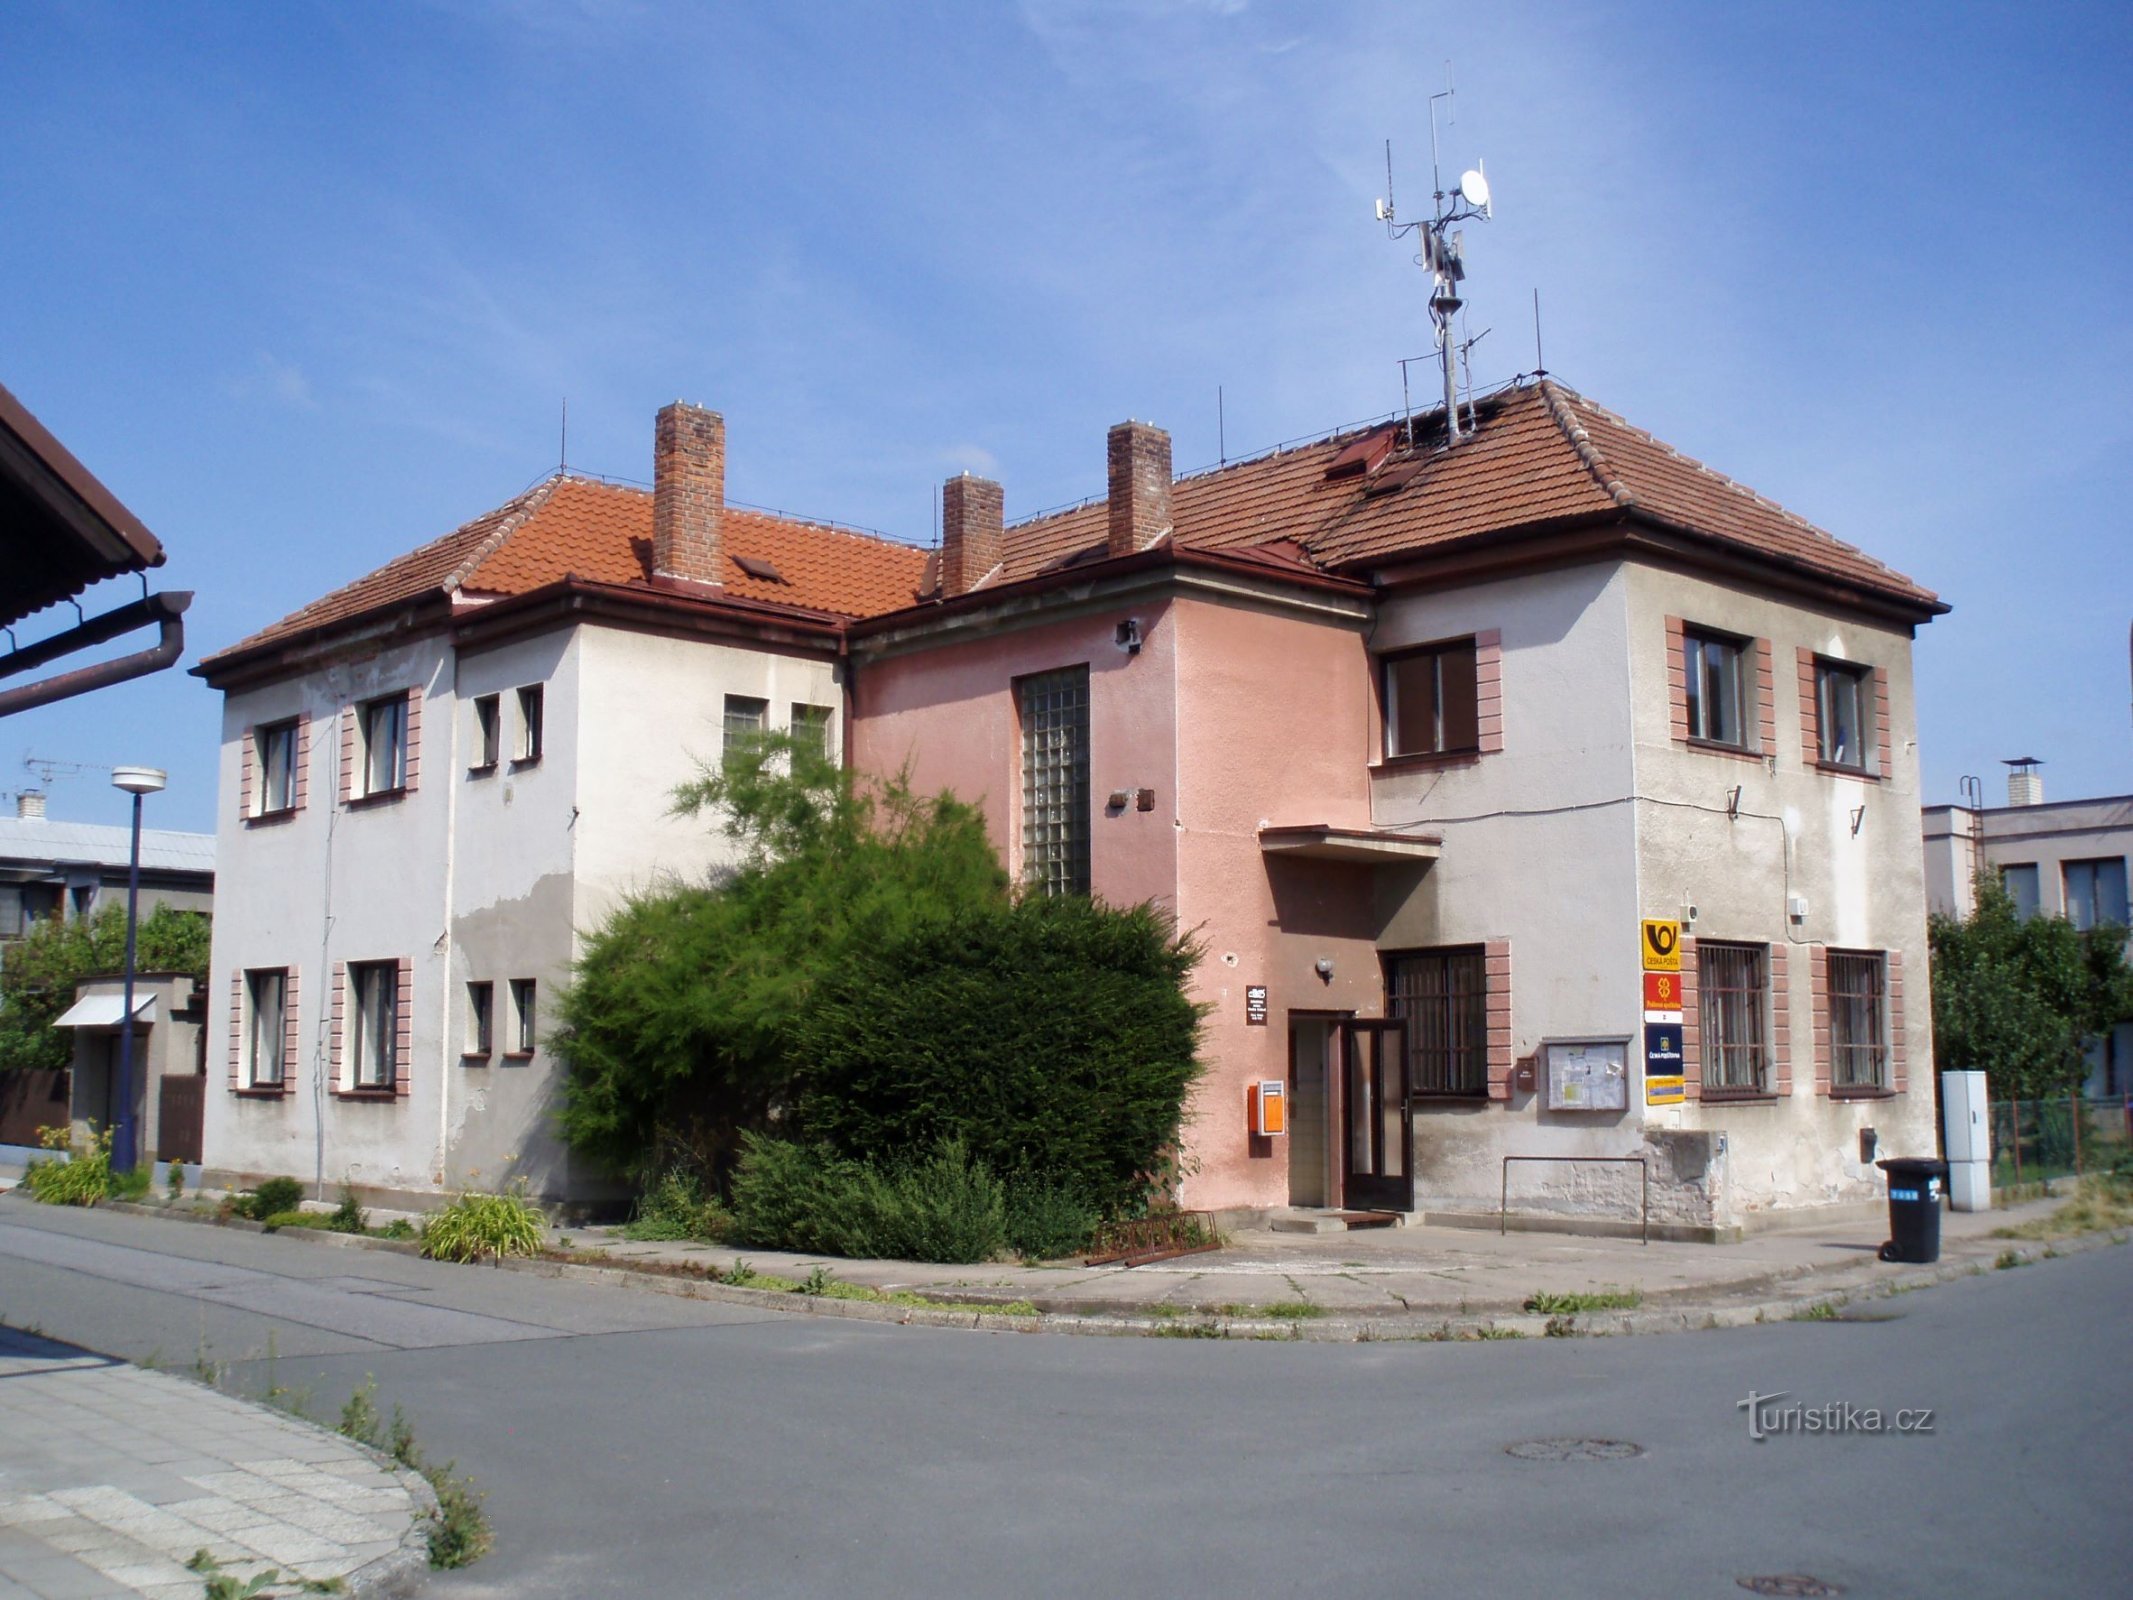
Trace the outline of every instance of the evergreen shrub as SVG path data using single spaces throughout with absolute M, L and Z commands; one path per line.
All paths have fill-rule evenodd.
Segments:
M 734 1182 L 734 1229 L 738 1241 L 763 1247 L 863 1258 L 965 1263 L 989 1260 L 1008 1245 L 1006 1190 L 961 1144 L 949 1140 L 919 1159 L 878 1166 L 841 1157 L 826 1148 L 750 1134 Z

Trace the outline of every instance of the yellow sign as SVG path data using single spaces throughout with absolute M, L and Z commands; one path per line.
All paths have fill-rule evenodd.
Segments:
M 1680 924 L 1678 920 L 1646 919 L 1642 923 L 1642 944 L 1643 970 L 1650 972 L 1679 972 L 1681 968 L 1680 945 Z
M 1647 1105 L 1679 1104 L 1685 1100 L 1684 1079 L 1678 1076 L 1668 1077 L 1646 1077 Z

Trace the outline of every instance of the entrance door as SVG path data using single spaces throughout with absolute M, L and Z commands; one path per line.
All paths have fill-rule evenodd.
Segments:
M 1351 1021 L 1340 1024 L 1343 1087 L 1342 1134 L 1344 1182 L 1343 1203 L 1350 1208 L 1408 1211 L 1413 1210 L 1412 1125 L 1403 1023 L 1386 1021 Z
M 1332 1096 L 1328 1081 L 1329 1063 L 1333 1061 L 1340 1017 L 1291 1011 L 1290 1016 L 1289 1126 L 1288 1145 L 1289 1204 L 1299 1207 L 1322 1208 L 1331 1204 L 1333 1154 L 1329 1113 Z

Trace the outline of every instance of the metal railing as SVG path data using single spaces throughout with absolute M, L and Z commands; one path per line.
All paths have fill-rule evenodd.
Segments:
M 1605 1157 L 1536 1155 L 1507 1155 L 1502 1157 L 1500 1203 L 1500 1235 L 1508 1235 L 1508 1172 L 1512 1162 L 1553 1162 L 1564 1163 L 1636 1165 L 1640 1172 L 1640 1243 L 1649 1244 L 1649 1165 L 1643 1156 Z

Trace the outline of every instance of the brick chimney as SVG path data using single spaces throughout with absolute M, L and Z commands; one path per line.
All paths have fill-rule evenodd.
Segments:
M 943 491 L 942 510 L 941 581 L 943 594 L 950 597 L 967 593 L 1002 560 L 1004 545 L 1004 499 L 1001 484 L 966 472 L 946 481 Z
M 25 790 L 17 793 L 17 819 L 26 820 L 44 819 L 46 815 L 46 797 L 41 791 Z
M 724 502 L 724 429 L 722 415 L 678 401 L 658 411 L 655 427 L 653 533 L 654 576 L 714 587 L 723 583 L 721 532 Z
M 1115 557 L 1147 549 L 1171 530 L 1172 451 L 1169 433 L 1150 424 L 1130 421 L 1113 426 L 1108 434 L 1108 553 Z

